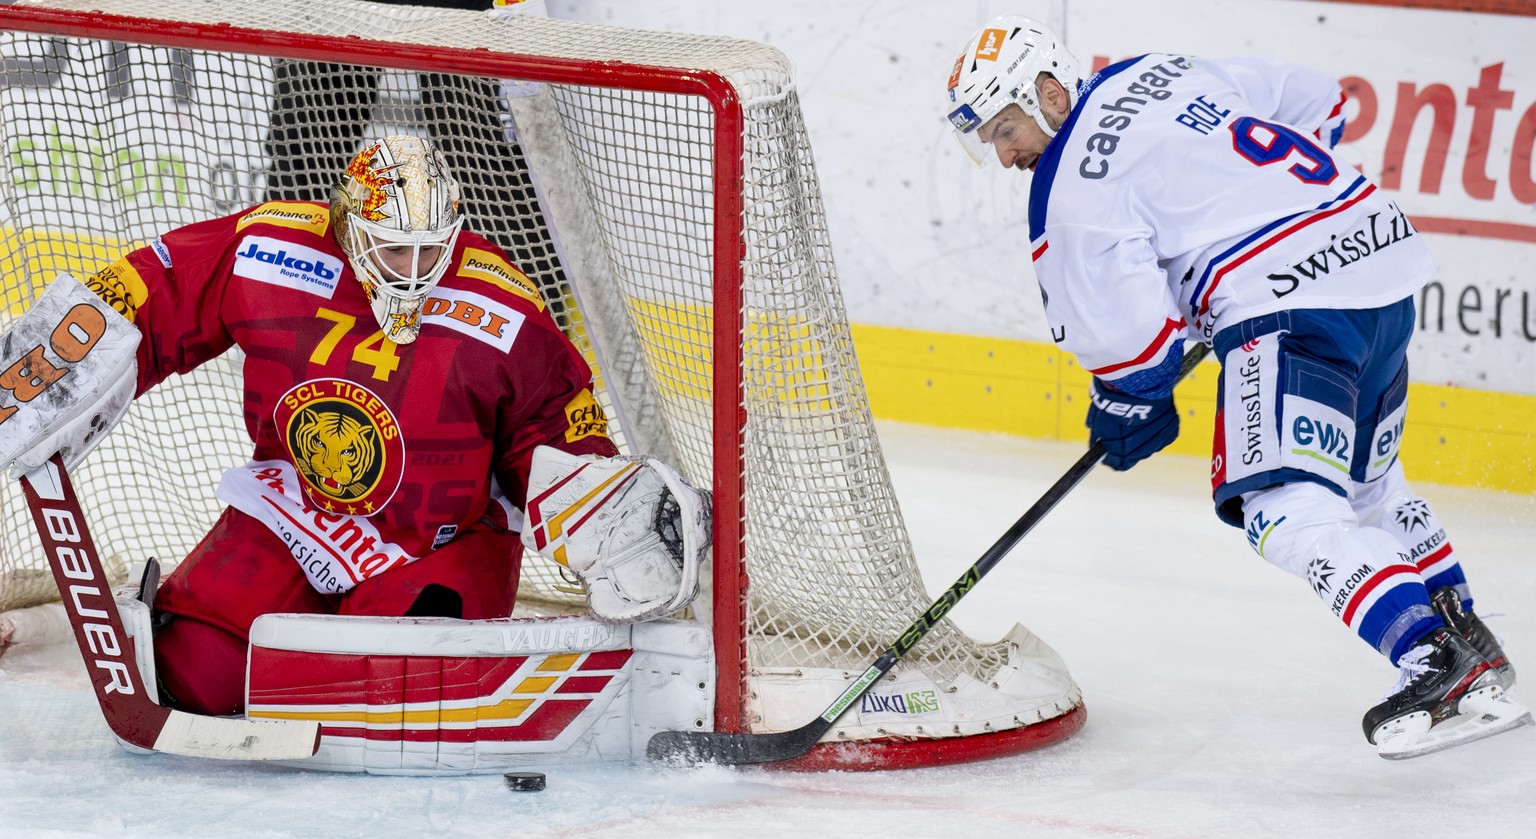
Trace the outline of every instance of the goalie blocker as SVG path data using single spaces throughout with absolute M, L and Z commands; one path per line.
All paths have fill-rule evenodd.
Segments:
M 42 295 L 0 340 L 0 469 L 13 468 L 16 478 L 43 466 L 55 452 L 61 454 L 65 469 L 76 467 L 122 417 L 134 397 L 138 372 L 136 353 L 141 334 L 130 321 L 69 274 L 60 274 Z

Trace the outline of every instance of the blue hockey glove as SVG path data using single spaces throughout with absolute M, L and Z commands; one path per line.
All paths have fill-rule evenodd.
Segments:
M 1090 388 L 1091 402 L 1085 423 L 1090 430 L 1090 443 L 1100 443 L 1105 449 L 1105 465 L 1117 471 L 1124 471 L 1164 448 L 1177 438 L 1179 431 L 1179 418 L 1172 394 L 1159 398 L 1139 397 L 1110 388 L 1095 377 Z

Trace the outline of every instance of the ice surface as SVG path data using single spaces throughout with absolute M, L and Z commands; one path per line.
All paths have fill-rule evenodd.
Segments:
M 1359 717 L 1395 681 L 1391 667 L 1334 619 L 1302 582 L 1266 565 L 1210 513 L 1204 460 L 1162 455 L 1125 474 L 1097 471 L 1065 501 L 951 613 L 964 629 L 988 641 L 1024 622 L 1061 652 L 1083 689 L 1089 713 L 1086 728 L 1065 744 L 1011 758 L 954 767 L 879 773 L 788 774 L 756 769 L 659 770 L 638 765 L 551 771 L 544 793 L 508 792 L 498 775 L 437 779 L 351 776 L 123 753 L 107 734 L 73 645 L 14 650 L 0 661 L 0 837 L 305 837 L 545 837 L 659 839 L 682 837 L 1212 837 L 1511 837 L 1536 835 L 1536 729 L 1528 728 L 1437 755 L 1399 763 L 1381 760 L 1361 736 Z M 946 587 L 1081 454 L 1080 446 L 885 424 L 880 432 L 930 591 Z M 1476 603 L 1529 681 L 1536 678 L 1536 564 L 1530 561 L 1536 498 L 1424 485 L 1469 573 Z

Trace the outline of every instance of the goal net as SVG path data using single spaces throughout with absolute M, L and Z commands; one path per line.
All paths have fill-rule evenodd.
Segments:
M 873 426 L 836 277 L 819 187 L 789 63 L 779 51 L 753 42 L 531 18 L 500 21 L 475 13 L 331 0 L 179 0 L 25 0 L 0 9 L 0 318 L 7 324 L 62 270 L 83 277 L 167 229 L 274 200 L 321 199 L 367 135 L 410 132 L 436 140 L 462 184 L 466 225 L 494 241 L 540 286 L 552 315 L 591 363 L 620 448 L 658 455 L 715 496 L 714 562 L 696 610 L 715 628 L 716 729 L 760 731 L 795 727 L 812 718 L 929 606 Z M 194 546 L 222 509 L 213 491 L 221 472 L 250 456 L 241 414 L 240 354 L 234 351 L 143 396 L 75 478 L 98 542 L 117 574 L 151 556 L 170 566 Z M 1053 652 L 1022 627 L 998 643 L 978 643 L 944 619 L 887 679 L 923 710 L 855 709 L 828 737 L 851 743 L 993 738 L 976 755 L 1037 745 L 1046 719 L 1065 737 L 1081 721 L 1077 689 Z M 0 537 L 0 611 L 57 597 L 15 483 L 5 481 Z M 519 613 L 579 611 L 581 594 L 551 563 L 525 558 Z M 906 749 L 890 764 L 954 760 Z

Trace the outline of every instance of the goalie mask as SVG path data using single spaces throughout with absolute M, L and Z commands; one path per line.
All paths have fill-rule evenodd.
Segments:
M 1036 80 L 1040 73 L 1048 73 L 1067 90 L 1069 105 L 1076 106 L 1081 78 L 1078 60 L 1063 47 L 1053 32 L 1042 23 L 1020 15 L 1005 15 L 994 19 L 973 34 L 956 60 L 949 79 L 945 104 L 947 116 L 961 145 L 978 166 L 995 157 L 978 135 L 978 129 L 1010 104 L 1018 104 L 1040 127 L 1049 138 L 1057 133 L 1047 122 L 1042 112 Z
M 330 208 L 333 234 L 346 255 L 369 300 L 374 316 L 388 339 L 398 344 L 412 343 L 418 336 L 423 305 L 450 264 L 453 249 L 463 221 L 459 208 L 459 184 L 449 173 L 441 155 L 430 143 L 414 136 L 389 136 L 364 148 L 351 162 L 333 192 Z

